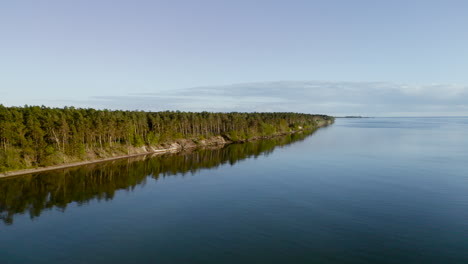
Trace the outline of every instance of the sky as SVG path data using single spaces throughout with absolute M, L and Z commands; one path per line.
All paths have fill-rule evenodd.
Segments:
M 468 1 L 370 0 L 277 1 L 251 0 L 222 1 L 94 0 L 0 1 L 0 104 L 9 106 L 42 105 L 57 107 L 66 106 L 156 111 L 167 110 L 201 111 L 285 111 L 342 115 L 399 116 L 468 116 Z

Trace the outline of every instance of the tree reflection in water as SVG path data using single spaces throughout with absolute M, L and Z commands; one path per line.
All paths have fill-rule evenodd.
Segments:
M 241 160 L 262 155 L 269 155 L 275 148 L 303 140 L 313 132 L 288 135 L 272 139 L 249 142 L 241 144 L 232 144 L 222 148 L 214 149 L 203 148 L 184 153 L 170 154 L 155 156 L 143 156 L 100 163 L 73 168 L 2 179 L 0 181 L 0 219 L 6 224 L 12 224 L 14 215 L 28 212 L 31 218 L 39 217 L 44 210 L 55 208 L 65 210 L 68 204 L 75 202 L 79 205 L 85 204 L 91 200 L 112 200 L 117 190 L 132 190 L 138 185 L 144 186 L 148 179 L 157 180 L 161 177 L 179 174 L 195 173 L 197 170 L 215 168 L 227 163 L 232 165 Z

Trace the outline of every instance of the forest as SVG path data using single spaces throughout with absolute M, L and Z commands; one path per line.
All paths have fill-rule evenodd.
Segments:
M 195 142 L 214 136 L 222 136 L 232 141 L 243 141 L 258 137 L 270 136 L 287 133 L 299 130 L 313 130 L 320 126 L 333 122 L 333 118 L 325 115 L 318 115 L 295 113 L 241 113 L 235 112 L 227 113 L 166 111 L 160 112 L 85 109 L 72 107 L 52 108 L 41 106 L 7 107 L 0 105 L 0 172 L 29 168 L 48 166 L 72 162 L 95 159 L 124 154 L 129 154 L 131 149 L 146 146 L 162 146 L 180 139 L 189 139 Z

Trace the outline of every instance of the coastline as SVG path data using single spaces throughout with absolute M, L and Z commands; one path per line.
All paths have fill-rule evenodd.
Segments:
M 69 163 L 44 167 L 25 169 L 14 171 L 0 173 L 0 179 L 5 178 L 24 175 L 49 171 L 58 170 L 75 167 L 87 165 L 104 162 L 133 157 L 140 156 L 155 154 L 161 154 L 170 153 L 170 151 L 165 151 L 163 152 L 152 152 L 133 154 L 126 155 L 107 158 L 85 161 Z
M 142 147 L 143 152 L 97 159 L 91 160 L 67 163 L 49 166 L 11 171 L 0 173 L 0 179 L 5 178 L 30 174 L 63 169 L 93 164 L 127 158 L 148 155 L 160 155 L 170 153 L 178 153 L 186 150 L 214 146 L 223 147 L 229 144 L 238 143 L 243 143 L 247 141 L 253 141 L 265 139 L 269 139 L 297 133 L 301 133 L 305 130 L 300 130 L 296 131 L 292 131 L 288 133 L 280 133 L 269 136 L 257 137 L 251 138 L 247 140 L 239 140 L 233 141 L 228 138 L 225 138 L 219 135 L 199 142 L 198 143 L 193 140 L 183 139 L 166 145 L 170 147 L 162 148 L 154 148 L 150 146 L 146 146 Z M 332 123 L 327 123 L 325 124 L 318 124 L 317 129 L 328 125 Z

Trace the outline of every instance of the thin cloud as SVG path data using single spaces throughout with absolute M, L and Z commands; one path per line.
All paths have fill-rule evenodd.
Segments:
M 98 96 L 92 97 L 85 103 L 87 107 L 118 109 L 134 109 L 155 111 L 168 110 L 195 111 L 219 111 L 223 112 L 236 111 L 285 111 L 328 114 L 335 115 L 360 115 L 373 116 L 418 115 L 422 116 L 433 115 L 468 115 L 468 86 L 432 84 L 428 85 L 411 85 L 386 82 L 341 82 L 319 81 L 280 81 L 276 82 L 245 83 L 220 86 L 197 87 L 164 92 L 148 93 L 135 93 L 124 96 Z M 79 106 L 84 102 L 74 101 L 67 101 Z

